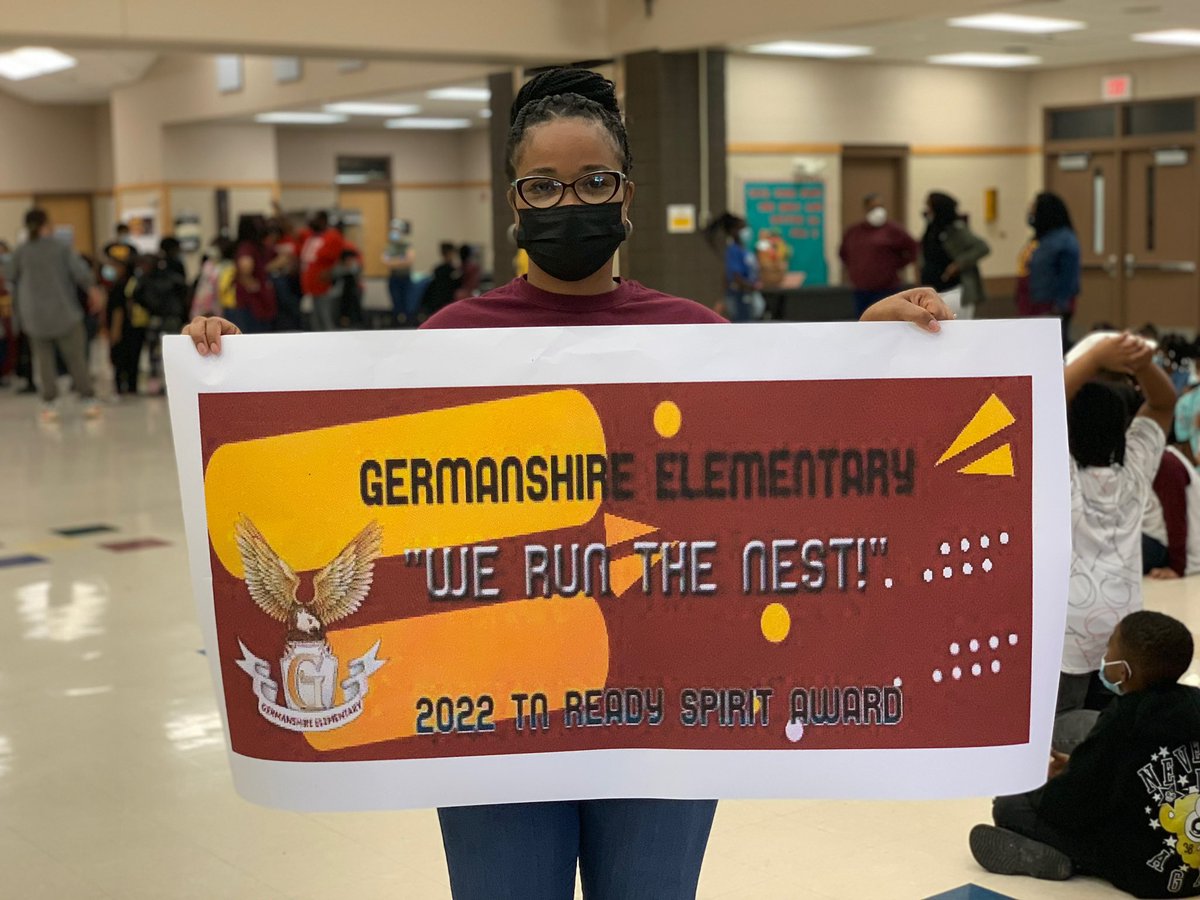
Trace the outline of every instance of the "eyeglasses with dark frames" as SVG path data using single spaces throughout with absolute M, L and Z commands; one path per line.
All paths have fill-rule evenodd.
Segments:
M 595 205 L 607 203 L 617 196 L 627 179 L 623 172 L 603 170 L 587 173 L 571 182 L 564 182 L 548 176 L 536 175 L 520 178 L 510 183 L 520 198 L 531 207 L 541 209 L 551 208 L 561 204 L 569 187 L 584 204 Z

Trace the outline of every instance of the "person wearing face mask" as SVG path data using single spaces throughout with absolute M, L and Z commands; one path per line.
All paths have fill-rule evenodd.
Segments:
M 918 258 L 918 244 L 903 227 L 891 220 L 880 196 L 874 193 L 866 195 L 863 202 L 864 219 L 846 230 L 839 251 L 839 256 L 846 267 L 847 277 L 854 290 L 856 315 L 860 316 L 870 305 L 900 289 L 902 284 L 902 272 Z
M 948 194 L 932 191 L 927 197 L 924 217 L 927 224 L 921 243 L 921 283 L 943 293 L 960 288 L 960 318 L 973 318 L 986 297 L 978 263 L 991 252 L 989 245 L 969 228 L 966 219 L 959 211 L 957 201 Z
M 1091 724 L 1085 718 L 1089 691 L 1099 669 L 1106 638 L 1119 618 L 1142 607 L 1143 542 L 1142 533 L 1143 516 L 1174 416 L 1175 392 L 1167 374 L 1153 362 L 1153 347 L 1135 335 L 1096 335 L 1071 350 L 1065 370 L 1071 485 L 1072 546 L 1066 628 L 1055 723 L 1055 743 L 1061 748 L 1078 740 Z M 1129 376 L 1136 382 L 1141 399 L 1134 395 Z
M 1115 696 L 1086 739 L 1069 755 L 1053 753 L 1045 786 L 1029 793 L 995 798 L 992 825 L 975 825 L 970 834 L 970 848 L 977 863 L 992 873 L 1060 880 L 1079 874 L 1102 878 L 1136 898 L 1200 897 L 1200 812 L 1195 784 L 1200 770 L 1200 689 L 1177 683 L 1191 665 L 1195 642 L 1183 623 L 1159 612 L 1134 612 L 1121 621 L 1108 641 L 1098 676 Z
M 752 231 L 745 219 L 727 211 L 714 220 L 706 230 L 706 236 L 713 247 L 723 253 L 725 274 L 725 309 L 733 322 L 748 322 L 760 318 L 765 307 L 761 292 L 760 272 Z
M 613 275 L 615 253 L 632 231 L 630 212 L 634 196 L 629 143 L 612 83 L 593 71 L 558 67 L 539 74 L 521 88 L 512 107 L 506 161 L 515 242 L 529 254 L 529 273 L 478 297 L 469 296 L 443 308 L 424 323 L 424 328 L 686 324 L 718 324 L 726 321 L 707 307 Z M 582 874 L 584 896 L 598 900 L 694 900 L 716 801 L 633 798 L 466 806 L 438 811 L 454 900 L 572 900 L 577 871 Z M 864 319 L 910 321 L 934 333 L 950 313 L 932 291 L 917 290 L 886 299 L 868 311 Z M 238 333 L 229 322 L 198 318 L 186 330 L 202 356 L 220 352 L 222 336 Z

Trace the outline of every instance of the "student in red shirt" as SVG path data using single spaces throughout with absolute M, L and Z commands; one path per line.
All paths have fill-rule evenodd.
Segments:
M 540 74 L 521 89 L 512 108 L 506 162 L 518 245 L 530 255 L 529 273 L 481 296 L 465 298 L 442 309 L 425 323 L 424 328 L 447 328 L 724 323 L 723 319 L 706 306 L 613 276 L 615 252 L 630 233 L 629 214 L 634 195 L 629 144 L 612 83 L 596 73 L 578 69 L 553 69 Z M 693 900 L 716 804 L 714 800 L 608 799 L 458 807 L 438 811 L 454 900 L 571 900 L 579 867 L 586 896 L 601 898 Z M 866 319 L 911 321 L 935 333 L 950 313 L 934 292 L 919 288 L 884 300 L 866 313 Z M 195 320 L 186 330 L 202 356 L 220 352 L 221 336 L 238 333 L 228 321 L 210 318 Z
M 330 227 L 328 214 L 324 211 L 317 211 L 310 224 L 311 232 L 303 244 L 300 257 L 301 271 L 301 288 L 304 294 L 312 297 L 314 303 L 313 330 L 330 331 L 337 327 L 339 298 L 333 288 L 331 272 L 340 262 L 345 248 L 344 238 L 337 229 Z

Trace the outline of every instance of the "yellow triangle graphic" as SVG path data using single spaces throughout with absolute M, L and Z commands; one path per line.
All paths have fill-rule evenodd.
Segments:
M 628 541 L 649 533 L 656 532 L 658 527 L 627 519 L 606 513 L 604 517 L 606 545 L 611 546 Z
M 935 465 L 939 465 L 1013 424 L 1016 420 L 1010 411 L 996 395 L 992 394 L 984 403 Z
M 1015 473 L 1011 449 L 1011 445 L 1006 443 L 977 460 L 958 470 L 959 474 L 972 475 L 1003 476 L 1013 477 Z

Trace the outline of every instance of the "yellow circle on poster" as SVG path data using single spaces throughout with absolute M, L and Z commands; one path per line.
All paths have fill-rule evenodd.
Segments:
M 665 438 L 674 437 L 680 429 L 682 422 L 682 414 L 677 404 L 671 401 L 662 401 L 655 408 L 653 419 L 655 429 L 659 435 Z
M 761 617 L 761 629 L 764 636 L 767 640 L 776 643 L 782 642 L 787 636 L 790 630 L 790 614 L 784 605 L 780 603 L 771 603 L 763 611 Z

